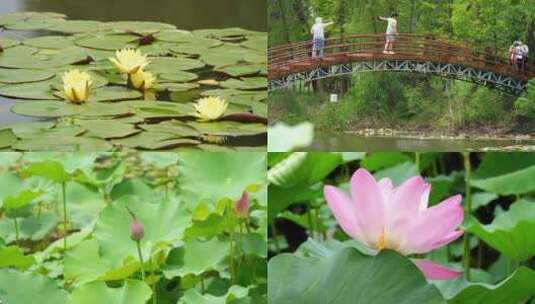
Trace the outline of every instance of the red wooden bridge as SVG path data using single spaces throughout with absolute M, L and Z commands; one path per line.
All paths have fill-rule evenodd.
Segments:
M 426 74 L 457 79 L 487 86 L 514 95 L 519 95 L 526 89 L 529 79 L 535 76 L 535 65 L 527 66 L 524 70 L 510 64 L 505 49 L 503 56 L 496 56 L 488 49 L 479 49 L 467 44 L 430 35 L 402 34 L 398 36 L 395 45 L 395 55 L 383 54 L 384 43 L 385 39 L 384 34 L 373 34 L 371 35 L 353 35 L 327 39 L 323 58 L 311 58 L 312 41 L 301 42 L 271 47 L 268 51 L 268 71 L 269 87 L 271 91 L 288 87 L 300 82 L 308 82 L 320 79 L 362 72 L 379 71 L 388 71 Z

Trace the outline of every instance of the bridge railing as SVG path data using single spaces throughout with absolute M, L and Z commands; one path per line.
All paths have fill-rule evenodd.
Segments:
M 269 78 L 275 78 L 283 74 L 289 74 L 291 68 L 297 70 L 301 68 L 305 69 L 313 65 L 341 63 L 349 61 L 363 61 L 373 59 L 403 59 L 463 64 L 479 69 L 487 70 L 524 79 L 528 79 L 535 76 L 535 66 L 529 65 L 526 71 L 520 71 L 517 67 L 510 64 L 509 58 L 494 55 L 490 49 L 477 49 L 467 44 L 449 40 L 431 35 L 405 34 L 398 35 L 394 47 L 395 55 L 383 54 L 385 39 L 385 34 L 373 34 L 371 35 L 352 35 L 327 39 L 324 48 L 324 57 L 320 59 L 311 57 L 312 47 L 312 41 L 307 41 L 271 47 L 268 51 L 269 73 Z

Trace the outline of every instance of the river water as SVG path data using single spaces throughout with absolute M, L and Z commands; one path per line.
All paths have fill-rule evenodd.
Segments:
M 0 0 L 0 14 L 21 11 L 56 12 L 66 14 L 68 19 L 94 20 L 101 21 L 153 21 L 174 24 L 179 28 L 189 30 L 211 28 L 239 27 L 252 30 L 267 31 L 267 2 L 263 0 Z M 11 113 L 9 109 L 15 101 L 0 96 L 0 126 L 18 122 L 35 121 L 35 118 L 21 116 Z M 19 33 L 23 35 L 31 35 L 31 33 Z

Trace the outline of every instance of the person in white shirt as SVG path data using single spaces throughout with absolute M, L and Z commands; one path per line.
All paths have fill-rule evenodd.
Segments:
M 334 22 L 330 22 L 324 23 L 321 17 L 317 17 L 314 24 L 311 29 L 311 33 L 313 36 L 312 57 L 315 58 L 319 57 L 323 57 L 324 52 L 325 40 L 324 29 L 329 26 L 334 24 Z
M 529 48 L 526 44 L 522 43 L 521 44 L 519 47 L 519 52 L 521 53 L 522 57 L 522 69 L 525 71 L 529 70 L 528 69 L 529 50 Z
M 396 40 L 396 36 L 398 35 L 397 26 L 397 19 L 398 15 L 397 13 L 393 13 L 390 18 L 384 17 L 378 17 L 380 20 L 388 22 L 388 26 L 386 32 L 386 40 L 385 47 L 383 53 L 392 55 L 395 54 L 393 50 L 394 48 L 394 43 Z

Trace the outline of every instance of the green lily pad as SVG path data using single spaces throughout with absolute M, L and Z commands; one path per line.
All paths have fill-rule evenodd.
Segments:
M 135 128 L 133 125 L 125 123 L 117 122 L 110 120 L 80 120 L 76 123 L 88 130 L 85 136 L 102 138 L 102 139 L 121 138 L 129 136 L 140 132 L 140 130 Z
M 162 133 L 167 133 L 171 134 L 176 137 L 196 137 L 200 135 L 200 134 L 196 129 L 185 123 L 179 122 L 181 121 L 172 120 L 168 121 L 165 121 L 158 124 L 142 124 L 137 126 L 149 132 Z
M 249 289 L 238 285 L 232 285 L 228 290 L 226 294 L 222 296 L 216 296 L 208 293 L 202 294 L 195 289 L 191 289 L 187 290 L 177 304 L 215 304 L 238 303 L 242 302 L 249 303 L 248 297 Z
M 17 141 L 17 137 L 16 137 L 11 129 L 2 129 L 4 130 L 0 130 L 0 148 L 7 148 Z
M 29 268 L 35 261 L 33 256 L 25 256 L 21 249 L 15 246 L 8 246 L 10 247 L 0 248 L 0 268 L 13 267 L 21 270 L 25 270 Z
M 59 117 L 70 116 L 78 114 L 82 112 L 83 108 L 79 105 L 77 105 L 62 101 L 48 100 L 44 100 L 42 101 L 31 101 L 19 102 L 11 107 L 11 111 L 18 114 L 27 116 L 44 117 Z
M 82 111 L 79 115 L 87 118 L 104 117 L 108 117 L 127 116 L 134 113 L 134 111 L 132 106 L 125 102 L 108 103 L 106 102 L 88 102 L 82 105 L 81 104 Z
M 22 43 L 18 40 L 12 38 L 4 37 L 0 37 L 0 45 L 4 50 L 18 45 Z
M 29 38 L 23 41 L 23 44 L 31 47 L 49 49 L 62 49 L 74 46 L 72 40 L 65 36 L 40 36 L 42 37 Z
M 39 303 L 44 304 L 67 304 L 69 296 L 67 292 L 59 287 L 54 280 L 44 276 L 30 273 L 25 273 L 9 270 L 0 270 L 0 302 L 12 304 L 24 304 L 33 303 L 35 299 L 39 299 Z M 12 288 L 15 286 L 24 286 L 24 288 Z
M 51 83 L 47 81 L 43 82 L 27 83 L 8 85 L 0 87 L 0 95 L 2 96 L 23 99 L 48 100 L 56 99 L 52 93 Z
M 167 82 L 165 81 L 172 82 L 189 82 L 195 80 L 199 78 L 199 76 L 193 73 L 186 72 L 182 71 L 175 71 L 177 72 L 169 73 L 163 73 L 159 75 L 160 81 L 163 82 Z
M 58 22 L 52 26 L 47 28 L 48 30 L 53 31 L 71 34 L 80 33 L 94 32 L 98 32 L 106 29 L 105 24 L 97 21 L 85 20 L 67 20 Z
M 154 35 L 157 40 L 160 41 L 176 43 L 180 43 L 189 42 L 193 40 L 194 38 L 193 34 L 191 32 L 182 30 L 164 30 L 166 31 L 161 31 Z
M 136 280 L 125 280 L 124 285 L 119 288 L 111 288 L 107 286 L 105 282 L 94 282 L 88 283 L 77 288 L 73 291 L 71 303 L 82 304 L 104 303 L 115 304 L 145 304 L 151 298 L 152 292 L 149 286 L 144 282 Z
M 28 139 L 23 139 L 12 145 L 15 150 L 32 151 L 85 151 L 107 151 L 111 149 L 112 145 L 106 141 L 101 139 L 76 136 L 77 137 L 53 136 L 49 136 L 45 137 L 39 137 Z
M 0 83 L 14 84 L 19 83 L 37 82 L 47 80 L 52 78 L 55 76 L 55 72 L 34 70 L 14 69 L 0 69 Z
M 263 134 L 267 132 L 267 127 L 265 124 L 253 123 L 242 123 L 230 121 L 219 121 L 217 122 L 189 122 L 188 124 L 199 131 L 200 133 L 205 134 L 220 136 L 249 136 Z
M 204 63 L 198 60 L 186 58 L 166 57 L 157 57 L 155 58 L 151 58 L 151 63 L 147 66 L 146 70 L 151 72 L 155 74 L 169 73 L 173 73 L 177 71 L 185 71 L 198 69 L 204 67 Z
M 136 112 L 139 116 L 150 119 L 153 118 L 176 118 L 187 117 L 191 116 L 195 112 L 193 104 L 189 103 L 179 103 L 159 101 L 153 102 L 146 102 L 137 106 L 136 107 Z
M 197 145 L 195 144 L 201 143 L 197 140 L 184 138 L 180 135 L 175 135 L 171 133 L 165 132 L 154 132 L 151 131 L 147 132 L 143 132 L 126 138 L 113 140 L 112 143 L 115 145 L 127 147 L 132 148 L 136 148 L 150 150 L 157 150 L 175 147 Z
M 251 77 L 247 78 L 242 78 L 241 80 L 233 79 L 229 79 L 220 83 L 221 87 L 225 88 L 243 90 L 256 90 L 263 89 L 267 88 L 267 78 L 263 77 Z
M 76 45 L 84 47 L 102 50 L 114 50 L 126 48 L 135 48 L 137 45 L 137 41 L 139 37 L 132 35 L 101 35 L 99 36 L 93 36 L 85 38 L 80 39 L 75 41 Z
M 268 39 L 267 35 L 263 34 L 265 35 L 260 35 L 249 37 L 248 37 L 247 41 L 242 42 L 241 45 L 248 48 L 260 51 L 265 51 L 268 47 L 267 48 Z
M 258 64 L 237 64 L 239 65 L 234 65 L 219 67 L 214 70 L 228 75 L 232 77 L 254 76 L 262 72 L 265 73 L 266 65 Z
M 108 86 L 110 87 L 105 87 L 93 90 L 89 98 L 88 102 L 114 102 L 123 100 L 127 100 L 138 99 L 143 97 L 143 93 L 139 91 L 119 86 Z
M 106 27 L 114 31 L 143 34 L 158 33 L 156 32 L 167 30 L 173 30 L 177 28 L 174 25 L 160 22 L 140 21 L 118 21 L 114 22 L 110 22 L 106 23 Z

